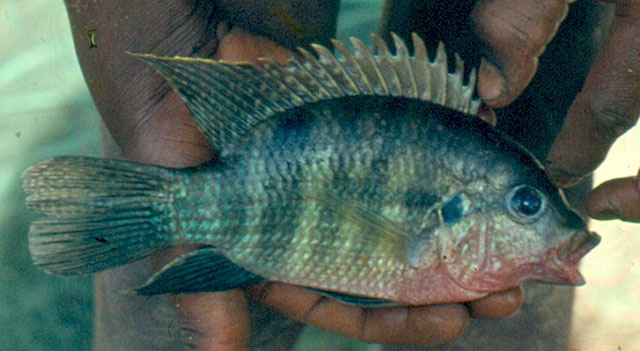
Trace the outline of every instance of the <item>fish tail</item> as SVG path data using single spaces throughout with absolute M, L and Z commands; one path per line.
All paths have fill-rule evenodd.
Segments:
M 91 273 L 126 264 L 143 258 L 172 244 L 168 212 L 172 205 L 172 195 L 169 188 L 179 175 L 178 171 L 155 166 L 145 165 L 124 161 L 84 157 L 56 157 L 41 162 L 27 169 L 23 175 L 23 189 L 27 193 L 26 204 L 29 209 L 47 215 L 31 224 L 28 237 L 29 248 L 34 264 L 48 273 L 60 275 L 70 275 Z

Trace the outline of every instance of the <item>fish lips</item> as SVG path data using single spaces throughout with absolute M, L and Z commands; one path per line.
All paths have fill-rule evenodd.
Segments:
M 545 252 L 543 262 L 545 272 L 539 281 L 547 283 L 577 286 L 585 285 L 585 279 L 577 268 L 579 261 L 583 257 L 600 243 L 601 238 L 597 233 L 584 230 L 578 230 L 565 240 Z

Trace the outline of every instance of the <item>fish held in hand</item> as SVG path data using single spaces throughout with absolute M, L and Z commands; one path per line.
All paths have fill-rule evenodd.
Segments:
M 576 285 L 585 283 L 577 268 L 579 260 L 600 241 L 598 235 L 587 230 L 584 220 L 568 207 L 561 191 L 552 184 L 535 158 L 518 144 L 475 116 L 480 102 L 473 99 L 474 71 L 464 85 L 462 61 L 456 55 L 454 73 L 447 72 L 447 56 L 442 44 L 431 61 L 420 37 L 413 35 L 414 54 L 410 56 L 404 42 L 394 34 L 395 54 L 377 36 L 375 55 L 358 40 L 352 38 L 353 51 L 335 40 L 336 56 L 323 46 L 312 46 L 317 56 L 300 48 L 301 56 L 282 66 L 267 59 L 258 64 L 225 62 L 194 58 L 136 55 L 164 76 L 181 97 L 201 130 L 220 155 L 213 163 L 190 169 L 172 169 L 117 160 L 81 157 L 56 157 L 27 168 L 22 179 L 28 208 L 47 215 L 31 224 L 28 244 L 34 264 L 48 273 L 66 275 L 93 273 L 139 260 L 163 249 L 184 244 L 206 245 L 175 258 L 132 292 L 144 295 L 173 294 L 228 290 L 267 280 L 303 286 L 344 302 L 363 306 L 414 305 L 468 301 L 530 281 Z

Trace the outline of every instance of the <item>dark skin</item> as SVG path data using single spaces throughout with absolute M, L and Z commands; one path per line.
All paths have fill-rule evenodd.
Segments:
M 87 83 L 104 122 L 105 156 L 170 167 L 190 167 L 209 161 L 216 154 L 195 126 L 184 106 L 158 74 L 125 52 L 149 52 L 161 55 L 195 56 L 229 60 L 254 60 L 259 57 L 270 57 L 282 63 L 290 56 L 292 47 L 313 42 L 325 42 L 333 33 L 336 13 L 333 7 L 312 8 L 313 4 L 283 1 L 275 10 L 267 2 L 255 1 L 254 6 L 243 10 L 243 2 L 223 1 L 213 5 L 184 0 L 159 0 L 150 7 L 127 1 L 94 2 L 66 0 L 78 55 Z M 176 296 L 170 300 L 195 336 L 189 340 L 201 350 L 245 350 L 249 343 L 251 316 L 257 313 L 246 304 L 248 298 L 300 321 L 366 342 L 429 345 L 445 342 L 461 335 L 471 318 L 504 318 L 514 313 L 522 303 L 522 289 L 516 288 L 493 294 L 483 299 L 464 304 L 366 309 L 344 305 L 301 288 L 279 283 L 269 283 L 223 293 Z M 479 92 L 491 106 L 502 106 L 512 101 L 526 85 L 535 71 L 535 58 L 553 35 L 562 11 L 538 8 L 532 15 L 545 20 L 524 28 L 527 40 L 508 34 L 494 37 L 488 33 L 502 32 L 502 21 L 511 20 L 513 29 L 523 17 L 493 16 L 491 10 L 505 5 L 500 1 L 479 1 L 473 15 L 478 31 L 495 51 L 480 67 Z M 100 350 L 123 346 L 111 336 L 125 333 L 128 327 L 119 314 L 131 314 L 131 325 L 147 322 L 153 311 L 142 310 L 145 300 L 125 300 L 112 294 L 120 288 L 115 282 L 134 276 L 134 272 L 124 269 L 101 273 L 96 278 L 96 348 Z M 588 203 L 592 215 L 605 213 L 610 217 L 620 214 L 623 219 L 640 219 L 637 179 L 626 179 L 596 190 Z M 578 153 L 579 145 L 588 144 L 588 135 L 569 133 L 564 131 L 557 145 L 573 145 L 561 156 L 550 156 L 548 163 L 559 170 L 555 174 L 570 174 L 579 177 L 590 172 L 596 155 Z M 626 117 L 638 112 L 634 104 L 620 97 L 623 92 L 605 94 Z M 152 256 L 152 266 L 157 267 L 187 248 L 176 248 Z M 255 16 L 265 16 L 261 30 L 232 10 L 243 14 L 257 8 Z M 87 37 L 87 29 L 95 29 L 94 38 L 97 48 L 92 48 Z M 579 109 L 572 109 L 569 119 L 584 118 Z M 287 346 L 296 338 L 295 333 L 273 337 L 289 339 Z M 595 94 L 596 87 L 586 85 L 584 94 Z M 635 188 L 636 202 L 623 190 Z M 251 332 L 260 334 L 261 326 L 253 322 Z M 522 4 L 513 4 L 514 15 L 523 10 Z M 613 137 L 605 140 L 598 150 L 606 149 Z M 286 16 L 297 11 L 314 16 Z M 637 44 L 634 52 L 621 52 L 631 62 Z M 526 47 L 512 50 L 514 40 Z M 557 176 L 560 183 L 568 183 L 567 177 Z M 595 119 L 594 125 L 610 126 Z M 487 62 L 493 62 L 498 69 L 491 69 Z M 630 91 L 638 88 L 628 83 Z M 557 7 L 562 10 L 565 5 L 558 3 Z
M 581 92 L 573 102 L 564 124 L 545 161 L 546 170 L 558 185 L 565 187 L 573 185 L 592 172 L 601 164 L 614 141 L 637 122 L 640 111 L 640 19 L 640 2 L 632 0 L 605 1 L 615 5 L 614 16 L 607 35 L 594 62 Z M 478 36 L 486 42 L 492 51 L 489 58 L 480 65 L 478 91 L 490 107 L 502 107 L 508 105 L 518 96 L 531 80 L 536 71 L 539 56 L 544 52 L 545 45 L 553 39 L 558 26 L 566 16 L 569 1 L 553 0 L 543 2 L 499 0 L 486 0 L 478 3 L 472 15 Z M 597 219 L 619 219 L 636 222 L 640 221 L 638 179 L 631 177 L 608 183 L 605 187 L 598 187 L 589 197 L 587 208 L 589 215 Z

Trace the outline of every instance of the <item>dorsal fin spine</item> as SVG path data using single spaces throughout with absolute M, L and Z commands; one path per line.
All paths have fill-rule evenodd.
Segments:
M 325 87 L 324 85 L 313 73 L 314 70 L 321 73 L 323 77 L 327 75 L 319 62 L 309 52 L 302 48 L 298 48 L 299 52 L 302 54 L 306 61 L 305 63 L 301 63 L 297 60 L 291 60 L 294 62 L 300 67 L 306 71 L 305 75 L 310 82 L 316 87 L 316 96 L 320 99 L 327 99 L 333 97 L 330 93 Z
M 357 59 L 362 58 L 362 63 L 366 63 L 365 70 L 368 68 L 375 74 L 372 78 L 376 79 L 375 80 L 372 86 L 374 94 L 389 95 L 389 90 L 386 84 L 377 64 L 370 51 L 368 50 L 363 42 L 357 38 L 351 37 L 350 40 L 355 48 L 355 58 Z
M 432 71 L 435 75 L 435 81 L 441 82 L 442 88 L 437 90 L 435 89 L 433 98 L 435 102 L 441 105 L 446 106 L 447 99 L 446 98 L 447 92 L 449 88 L 448 70 L 447 61 L 447 56 L 442 42 L 440 42 L 438 46 L 436 56 L 434 61 L 431 65 Z
M 461 83 L 462 82 L 463 68 L 463 63 L 458 53 L 454 54 L 455 68 L 454 72 L 448 74 L 448 81 L 455 84 L 447 84 L 447 100 L 445 104 L 448 106 L 452 106 L 457 109 L 461 109 L 459 98 L 463 87 Z
M 365 95 L 369 95 L 373 93 L 373 89 L 367 77 L 362 68 L 358 63 L 350 51 L 345 44 L 341 42 L 336 40 L 332 40 L 334 47 L 342 54 L 343 58 L 346 63 L 345 69 L 355 72 L 349 74 L 350 78 L 352 76 L 360 77 L 362 79 L 355 80 L 354 83 L 357 88 L 356 95 L 358 92 Z M 363 84 L 360 85 L 356 82 L 360 82 Z M 353 68 L 350 70 L 347 67 L 349 67 Z
M 394 42 L 396 49 L 396 57 L 399 62 L 403 67 L 400 71 L 406 72 L 407 78 L 409 80 L 408 91 L 403 91 L 403 94 L 414 98 L 418 98 L 418 92 L 417 88 L 416 79 L 413 71 L 411 66 L 409 53 L 404 41 L 400 40 L 402 39 L 394 33 L 390 33 Z
M 412 38 L 414 49 L 414 56 L 412 59 L 412 67 L 415 73 L 416 79 L 416 84 L 418 88 L 418 98 L 427 101 L 432 101 L 432 89 L 429 57 L 428 57 L 424 43 L 422 39 L 417 34 L 413 33 Z
M 319 57 L 319 63 L 328 80 L 325 86 L 330 92 L 332 97 L 346 96 L 345 92 L 335 80 L 333 76 L 335 73 L 327 70 L 327 66 L 332 67 L 340 66 L 338 62 L 332 54 L 324 47 L 316 44 L 312 44 L 312 46 L 318 55 Z
M 372 36 L 377 53 L 378 53 L 376 62 L 383 76 L 383 81 L 387 83 L 389 94 L 393 96 L 402 96 L 403 92 L 401 88 L 401 83 L 399 79 L 398 74 L 395 69 L 391 54 L 385 42 L 379 36 Z
M 346 94 L 341 96 L 345 96 L 359 94 L 360 91 L 350 75 L 347 70 L 344 64 L 329 52 L 325 48 L 325 51 L 328 56 L 326 62 L 332 64 L 336 68 L 331 72 L 335 77 L 335 79 L 338 79 L 337 83 L 340 91 L 344 94 Z M 325 70 L 329 70 L 331 67 L 325 67 Z M 339 97 L 338 95 L 333 97 Z
M 463 112 L 468 114 L 472 106 L 473 101 L 472 99 L 476 80 L 475 68 L 472 68 L 469 76 L 469 80 L 465 89 L 463 86 L 463 92 L 460 96 L 462 111 Z
M 481 101 L 478 99 L 473 99 L 473 95 L 476 84 L 477 77 L 475 68 L 472 68 L 470 73 L 465 95 L 465 101 L 466 109 L 462 112 L 469 114 L 476 114 L 479 109 Z

